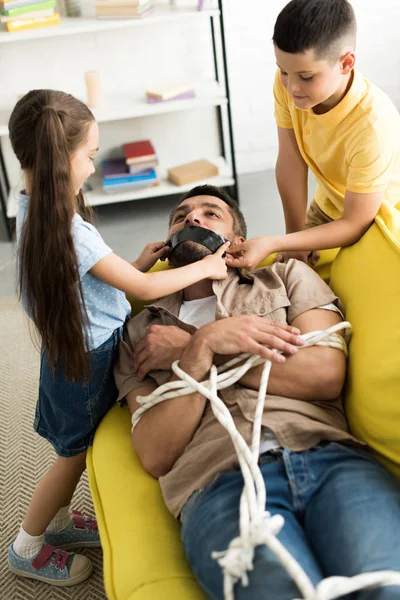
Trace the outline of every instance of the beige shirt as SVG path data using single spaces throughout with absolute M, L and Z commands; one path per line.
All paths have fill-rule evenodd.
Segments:
M 338 303 L 337 297 L 315 272 L 303 263 L 292 259 L 286 264 L 275 264 L 245 276 L 231 269 L 227 280 L 213 283 L 213 290 L 217 297 L 216 320 L 247 313 L 289 324 L 302 313 L 330 303 Z M 159 479 L 166 504 L 174 516 L 178 517 L 184 504 L 195 490 L 200 489 L 218 474 L 238 467 L 238 460 L 228 432 L 217 422 L 208 403 L 201 421 L 192 439 L 169 473 Z M 333 401 L 312 402 L 266 394 L 262 424 L 273 432 L 282 447 L 289 447 L 296 451 L 309 449 L 321 441 L 342 441 L 350 443 L 359 443 L 349 433 L 341 398 Z M 131 370 L 131 357 L 135 346 L 145 334 L 150 324 L 174 325 L 192 333 L 197 329 L 180 321 L 178 315 L 182 300 L 182 293 L 175 293 L 148 307 L 128 322 L 120 348 L 120 355 L 115 368 L 115 375 L 120 401 L 131 391 L 149 384 L 158 386 L 167 382 L 172 374 L 168 371 L 151 371 L 144 381 L 140 382 Z M 258 392 L 238 384 L 219 392 L 219 396 L 228 407 L 239 431 L 246 441 L 250 443 Z

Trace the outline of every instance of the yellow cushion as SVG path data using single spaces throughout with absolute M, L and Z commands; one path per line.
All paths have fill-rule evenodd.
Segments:
M 132 448 L 129 412 L 116 406 L 110 411 L 97 430 L 92 448 L 88 452 L 87 464 L 89 480 L 100 531 L 104 560 L 104 583 L 108 600 L 177 600 L 181 599 L 200 600 L 204 598 L 186 561 L 180 537 L 179 524 L 168 511 L 163 501 L 158 482 L 145 472 Z
M 382 210 L 381 215 L 359 242 L 353 246 L 341 250 L 332 266 L 330 285 L 343 302 L 347 319 L 353 324 L 353 337 L 349 348 L 348 381 L 345 397 L 347 414 L 352 432 L 371 446 L 388 469 L 400 478 L 400 260 L 399 236 L 395 221 L 397 217 L 394 212 L 382 215 Z
M 93 446 L 88 453 L 87 463 L 89 480 L 100 531 L 104 558 L 104 582 L 108 600 L 153 600 L 158 597 L 167 600 L 198 600 L 205 599 L 193 576 L 185 558 L 180 537 L 179 524 L 170 514 L 164 504 L 158 483 L 144 471 L 132 447 L 130 431 L 129 410 L 114 407 L 103 420 L 96 433 Z M 329 279 L 330 266 L 337 250 L 323 252 L 316 270 L 325 280 Z M 147 303 L 131 299 L 132 314 L 136 314 Z M 168 269 L 167 263 L 159 262 L 153 270 Z M 270 264 L 274 257 L 270 257 L 262 266 Z

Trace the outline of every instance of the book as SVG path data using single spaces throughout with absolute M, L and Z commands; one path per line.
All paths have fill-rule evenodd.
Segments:
M 123 6 L 136 7 L 140 8 L 152 4 L 152 0 L 95 0 L 96 6 L 103 7 Z
M 29 19 L 42 17 L 46 17 L 50 16 L 54 14 L 54 9 L 47 9 L 49 10 L 45 10 L 34 12 L 25 13 L 23 14 L 18 16 L 18 19 Z M 17 18 L 14 16 L 1 16 L 0 19 L 0 23 L 5 23 L 9 21 L 15 20 Z
M 129 165 L 140 163 L 147 161 L 156 160 L 156 155 L 155 150 L 150 140 L 141 140 L 125 144 L 122 146 L 125 157 L 126 163 Z
M 218 175 L 218 167 L 214 164 L 204 159 L 183 164 L 169 169 L 168 170 L 168 179 L 173 183 L 180 186 L 197 181 Z
M 151 7 L 150 3 L 139 7 L 134 5 L 122 4 L 117 3 L 108 5 L 104 3 L 100 5 L 97 1 L 95 4 L 96 16 L 109 16 L 132 17 L 138 17 L 142 16 L 148 12 Z
M 103 161 L 102 165 L 103 175 L 103 180 L 110 181 L 122 180 L 125 181 L 133 181 L 140 178 L 157 177 L 157 174 L 154 167 L 150 167 L 130 168 L 126 163 L 124 158 L 117 159 L 110 159 Z
M 182 93 L 175 96 L 164 99 L 162 99 L 156 98 L 152 96 L 148 96 L 146 97 L 147 103 L 159 103 L 168 102 L 187 99 L 191 99 L 196 97 L 196 94 L 194 90 L 189 90 L 187 91 Z
M 3 1 L 0 1 L 0 10 L 7 10 L 24 6 L 28 6 L 37 3 L 36 0 L 7 0 Z
M 141 175 L 129 175 L 121 177 L 116 176 L 109 178 L 103 178 L 103 186 L 113 186 L 124 185 L 130 183 L 148 182 L 148 181 L 152 182 L 158 179 L 155 169 L 148 169 L 143 171 Z
M 49 0 L 45 1 L 15 8 L 9 9 L 0 9 L 0 15 L 7 16 L 13 16 L 17 17 L 26 13 L 35 12 L 55 8 L 56 4 L 56 0 Z
M 48 17 L 35 18 L 31 19 L 17 19 L 10 21 L 5 24 L 7 31 L 12 32 L 21 31 L 26 29 L 37 28 L 45 26 L 55 25 L 60 22 L 60 17 L 59 13 L 55 13 Z
M 167 100 L 181 95 L 185 93 L 192 92 L 194 91 L 194 87 L 192 83 L 186 82 L 174 83 L 176 84 L 162 85 L 155 87 L 157 88 L 152 88 L 146 91 L 146 96 L 149 98 L 154 98 L 158 100 Z
M 155 160 L 149 161 L 145 161 L 137 163 L 133 165 L 128 165 L 129 171 L 130 173 L 135 174 L 135 173 L 144 169 L 151 168 L 156 168 L 158 165 L 158 161 L 156 158 Z

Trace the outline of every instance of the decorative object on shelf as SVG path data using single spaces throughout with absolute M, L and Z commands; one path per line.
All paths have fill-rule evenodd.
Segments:
M 11 35 L 6 31 L 0 31 L 0 55 L 3 43 L 20 44 L 27 40 L 40 40 L 42 45 L 55 41 L 59 37 L 67 43 L 69 36 L 128 30 L 136 31 L 144 24 L 151 29 L 154 23 L 167 29 L 177 21 L 181 27 L 186 20 L 191 23 L 201 25 L 209 21 L 210 29 L 209 43 L 213 58 L 208 74 L 196 82 L 196 97 L 191 100 L 172 102 L 165 101 L 147 103 L 142 90 L 142 97 L 138 98 L 135 91 L 131 93 L 118 93 L 99 109 L 93 109 L 99 124 L 106 123 L 110 124 L 125 120 L 157 117 L 162 125 L 163 115 L 184 111 L 188 116 L 187 138 L 192 148 L 193 142 L 190 128 L 192 124 L 198 129 L 197 117 L 188 113 L 198 108 L 206 108 L 208 112 L 215 111 L 216 127 L 204 127 L 205 145 L 198 155 L 206 157 L 218 167 L 219 173 L 208 182 L 228 190 L 233 197 L 237 199 L 236 169 L 227 70 L 222 0 L 207 1 L 202 12 L 196 10 L 197 0 L 179 0 L 177 9 L 169 7 L 167 0 L 154 2 L 154 19 L 105 18 L 61 18 L 59 26 L 42 29 L 32 29 Z M 178 188 L 167 179 L 166 172 L 159 168 L 159 185 L 136 189 L 123 189 L 113 194 L 104 193 L 101 176 L 93 177 L 85 188 L 88 203 L 94 206 L 166 196 L 192 188 L 190 183 Z M 13 169 L 9 169 L 9 161 L 3 146 L 8 137 L 8 122 L 11 106 L 0 111 L 0 216 L 4 221 L 8 236 L 12 238 L 17 207 L 17 178 Z M 0 81 L 1 85 L 16 97 L 20 88 L 15 88 L 12 63 L 7 71 L 11 77 L 10 81 Z M 83 3 L 96 0 L 69 0 L 69 14 L 78 14 L 85 8 Z M 182 143 L 175 165 L 188 160 L 186 148 Z M 156 167 L 158 162 L 151 162 L 139 166 L 143 169 Z M 42 57 L 48 53 L 42 52 L 35 58 L 39 69 Z M 171 64 L 170 77 L 180 77 Z M 169 137 L 171 144 L 176 143 L 176 136 L 173 132 Z M 103 77 L 104 66 L 100 67 L 100 56 L 98 69 Z M 10 3 L 18 0 L 0 0 L 0 10 L 2 2 Z M 25 2 L 32 4 L 35 0 L 21 0 L 21 5 Z M 176 34 L 172 27 L 171 36 Z M 158 135 L 162 135 L 161 126 Z M 207 114 L 205 122 L 209 123 Z
M 122 145 L 122 149 L 126 158 L 111 159 L 103 161 L 102 166 L 103 173 L 102 182 L 103 192 L 110 193 L 139 188 L 149 187 L 160 184 L 157 171 L 158 161 L 155 150 L 150 140 L 141 140 Z
M 81 9 L 79 0 L 65 0 L 65 7 L 66 15 L 69 17 L 77 17 L 81 16 Z
M 148 15 L 153 7 L 153 0 L 95 0 L 95 11 L 98 18 L 141 18 Z
M 198 4 L 197 9 L 198 11 L 202 11 L 204 8 L 204 0 L 198 0 Z
M 176 185 L 180 186 L 218 175 L 218 167 L 214 164 L 204 159 L 199 160 L 187 163 L 168 169 L 168 179 Z
M 60 15 L 55 12 L 56 0 L 45 0 L 41 2 L 37 2 L 37 0 L 4 0 L 0 2 L 0 22 L 5 26 L 6 30 L 10 32 L 56 24 L 60 22 Z
M 196 97 L 196 93 L 192 84 L 188 83 L 182 83 L 180 84 L 175 84 L 167 86 L 159 86 L 146 91 L 146 99 L 147 103 L 151 103 L 166 102 L 178 100 L 191 99 Z
M 87 94 L 87 104 L 89 108 L 98 108 L 102 107 L 103 103 L 103 99 L 101 87 L 101 83 L 99 73 L 95 70 L 91 70 L 85 73 L 85 79 Z

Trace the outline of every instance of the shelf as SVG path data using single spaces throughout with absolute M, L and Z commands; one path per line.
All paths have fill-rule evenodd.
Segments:
M 181 186 L 177 186 L 168 181 L 166 177 L 166 171 L 161 170 L 161 181 L 160 185 L 152 187 L 106 194 L 102 191 L 101 182 L 101 176 L 96 174 L 89 181 L 94 190 L 85 194 L 90 205 L 97 206 L 115 203 L 176 194 L 180 194 L 190 190 L 195 186 L 207 183 L 219 187 L 234 186 L 235 182 L 230 169 L 223 157 L 219 157 L 214 159 L 208 159 L 219 167 L 219 175 L 214 177 Z M 13 191 L 10 195 L 7 210 L 7 217 L 11 218 L 16 216 L 16 200 L 17 192 Z
M 207 18 L 219 15 L 219 9 L 212 9 L 199 11 L 195 8 L 186 8 L 163 6 L 155 6 L 151 14 L 145 17 L 136 19 L 119 19 L 73 18 L 63 17 L 59 25 L 55 25 L 41 28 L 27 30 L 19 32 L 14 32 L 0 31 L 0 43 L 8 43 L 20 41 L 44 39 L 61 36 L 76 35 L 87 33 L 94 33 L 111 30 L 125 29 L 129 28 L 166 22 L 180 19 L 197 18 Z
M 105 98 L 105 106 L 100 109 L 93 109 L 92 111 L 98 123 L 102 123 L 134 118 L 157 115 L 188 110 L 210 106 L 221 106 L 227 104 L 227 99 L 217 82 L 213 81 L 196 86 L 196 97 L 191 99 L 149 104 L 143 98 L 133 98 L 128 95 L 117 95 Z M 11 111 L 4 110 L 0 112 L 0 137 L 8 135 L 8 122 Z

